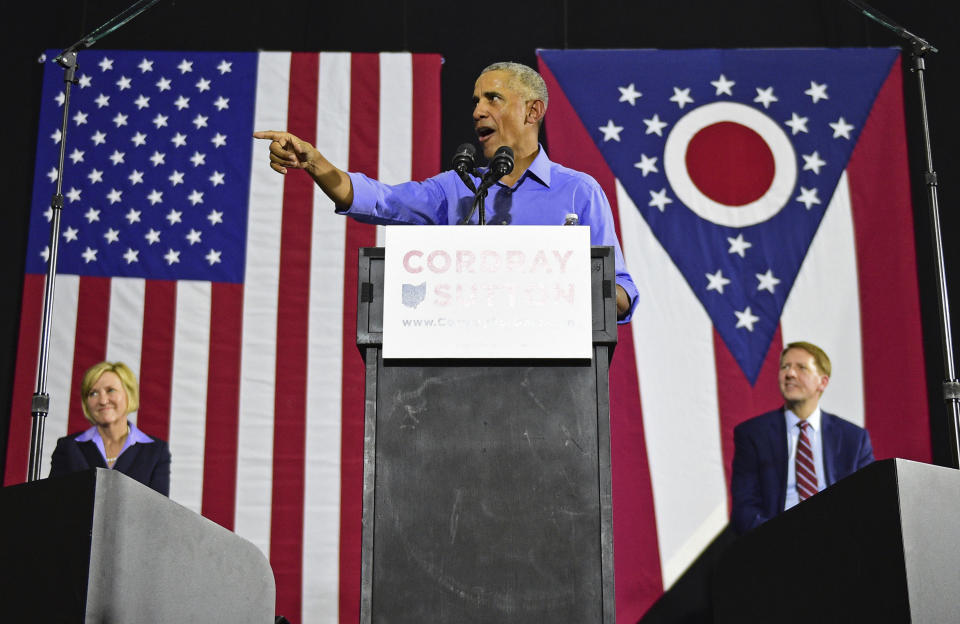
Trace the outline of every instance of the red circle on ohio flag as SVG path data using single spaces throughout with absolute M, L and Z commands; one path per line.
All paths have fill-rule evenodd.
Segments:
M 692 137 L 687 147 L 686 164 L 691 180 L 703 194 L 720 203 L 731 206 L 741 206 L 760 199 L 770 187 L 774 179 L 775 165 L 773 153 L 762 137 L 752 129 L 739 123 L 725 121 L 705 126 Z
M 771 219 L 788 203 L 797 177 L 796 154 L 789 138 L 778 123 L 759 110 L 740 103 L 723 101 L 706 104 L 690 111 L 675 123 L 664 144 L 664 171 L 674 193 L 683 204 L 700 217 L 718 225 L 737 228 L 747 227 Z

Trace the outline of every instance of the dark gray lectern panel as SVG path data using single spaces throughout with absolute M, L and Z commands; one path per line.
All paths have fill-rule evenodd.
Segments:
M 380 622 L 429 622 L 440 612 L 446 622 L 530 622 L 531 613 L 552 622 L 602 622 L 600 526 L 595 374 L 591 367 L 498 367 L 498 380 L 485 367 L 420 368 L 413 374 L 380 364 L 377 439 L 374 572 L 374 612 Z M 594 426 L 584 427 L 585 413 L 591 415 Z M 417 587 L 415 599 L 403 593 Z
M 120 623 L 137 622 L 211 622 L 260 624 L 274 620 L 275 582 L 266 557 L 251 543 L 119 472 L 101 468 L 0 489 L 0 527 L 3 543 L 3 562 L 0 588 L 0 621 Z
M 592 361 L 488 360 L 384 361 L 381 354 L 383 250 L 363 250 L 360 272 L 358 340 L 366 361 L 366 405 L 363 564 L 361 623 L 523 623 L 594 624 L 614 622 L 612 528 L 610 485 L 608 364 L 616 334 L 612 255 L 607 248 L 593 248 L 594 348 Z
M 714 614 L 717 624 L 780 623 L 845 623 L 851 622 L 930 623 L 957 622 L 960 611 L 960 522 L 960 471 L 899 459 L 889 459 L 872 464 L 739 538 L 723 556 L 714 587 Z

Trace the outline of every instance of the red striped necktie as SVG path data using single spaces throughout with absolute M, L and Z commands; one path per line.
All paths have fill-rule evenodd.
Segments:
M 802 421 L 797 424 L 800 428 L 796 454 L 796 487 L 799 499 L 801 502 L 818 492 L 818 485 L 811 444 L 807 432 L 810 423 Z

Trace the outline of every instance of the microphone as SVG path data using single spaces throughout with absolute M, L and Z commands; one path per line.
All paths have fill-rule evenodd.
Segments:
M 514 167 L 514 151 L 508 146 L 501 146 L 496 152 L 490 163 L 489 171 L 485 174 L 480 188 L 483 189 L 489 188 L 494 183 L 504 176 L 510 173 Z
M 477 189 L 469 174 L 473 173 L 475 169 L 476 153 L 476 149 L 471 143 L 464 143 L 458 147 L 453 157 L 452 163 L 452 167 L 467 187 L 475 194 Z

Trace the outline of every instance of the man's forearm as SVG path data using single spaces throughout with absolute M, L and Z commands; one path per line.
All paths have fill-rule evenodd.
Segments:
M 319 152 L 317 150 L 305 168 L 305 169 L 324 193 L 339 207 L 349 207 L 353 202 L 353 188 L 349 175 L 345 172 L 334 166 Z

